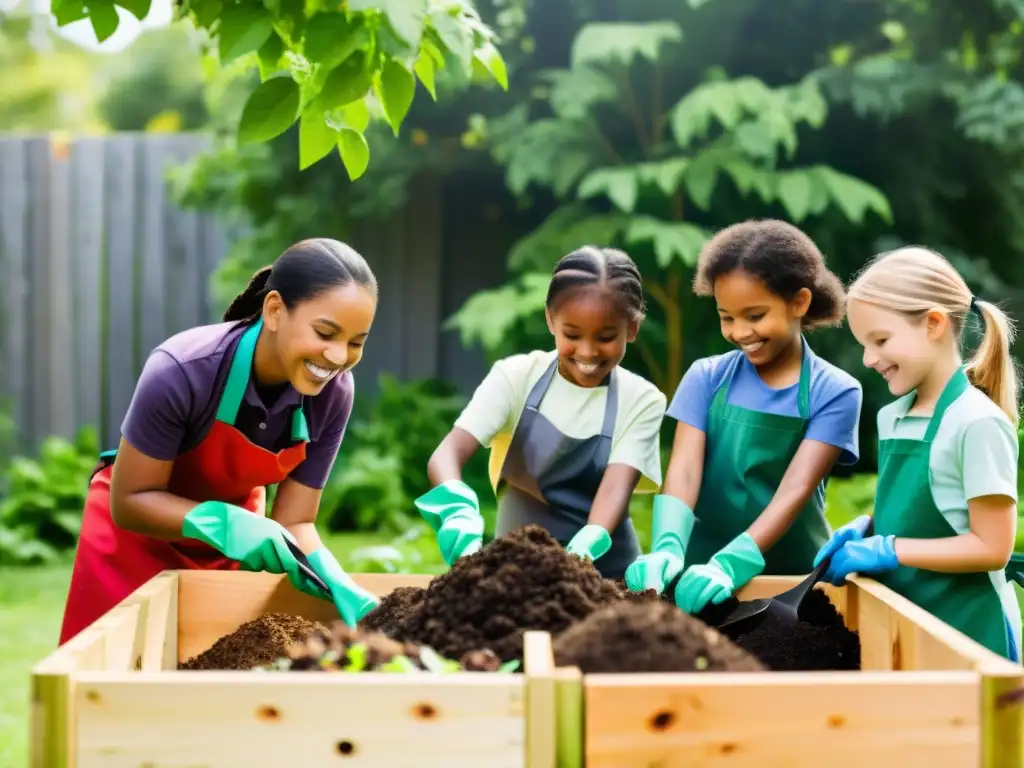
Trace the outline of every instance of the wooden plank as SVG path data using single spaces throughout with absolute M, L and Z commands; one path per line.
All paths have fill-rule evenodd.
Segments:
M 0 408 L 9 410 L 24 443 L 29 437 L 31 393 L 28 344 L 28 261 L 27 234 L 28 194 L 29 189 L 26 144 L 22 139 L 0 137 L 0 263 L 3 279 L 0 283 L 0 315 L 3 319 L 0 328 L 0 347 L 3 363 L 0 367 Z
M 137 223 L 136 204 L 138 189 L 136 178 L 135 139 L 127 134 L 108 137 L 105 160 L 106 184 L 106 213 L 105 222 L 107 249 L 106 295 L 106 345 L 105 440 L 107 445 L 116 445 L 120 432 L 120 427 L 133 395 L 136 369 L 134 357 L 136 321 L 135 284 Z
M 75 386 L 77 426 L 94 426 L 102 440 L 106 438 L 102 421 L 104 372 L 103 367 L 103 319 L 104 219 L 104 138 L 82 138 L 75 143 L 71 158 L 71 176 L 72 274 L 74 278 L 74 321 L 71 333 L 74 340 Z
M 42 356 L 46 362 L 47 433 L 73 439 L 77 428 L 75 408 L 77 377 L 68 376 L 75 357 L 72 331 L 74 314 L 72 305 L 77 287 L 73 282 L 72 263 L 72 223 L 70 151 L 69 139 L 61 135 L 54 135 L 49 142 L 49 196 L 47 229 L 49 246 L 39 255 L 46 260 L 47 335 L 43 342 Z
M 926 765 L 945 768 L 960 768 L 977 764 L 980 745 L 979 710 L 980 700 L 977 676 L 971 672 L 845 673 L 750 673 L 643 675 L 589 675 L 585 677 L 585 763 L 589 768 L 643 766 L 702 768 L 781 768 L 800 765 L 827 765 L 831 768 Z
M 207 768 L 235 768 L 270 765 L 321 766 L 340 764 L 426 768 L 520 768 L 524 766 L 522 677 L 517 675 L 404 675 L 365 673 L 359 675 L 168 672 L 115 676 L 84 673 L 78 677 L 75 700 L 78 725 L 77 768 L 136 768 L 141 765 L 201 765 Z
M 546 632 L 530 631 L 523 635 L 524 669 L 526 676 L 526 709 L 528 713 L 526 724 L 526 761 L 530 768 L 556 768 L 557 752 L 557 706 L 555 668 L 550 635 Z
M 29 305 L 30 343 L 27 338 L 28 361 L 27 366 L 31 380 L 30 406 L 28 427 L 31 446 L 35 446 L 50 432 L 49 409 L 50 391 L 54 384 L 54 374 L 51 370 L 47 347 L 53 336 L 53 324 L 49 287 L 52 277 L 49 264 L 50 216 L 49 206 L 50 158 L 48 141 L 44 136 L 26 139 L 28 159 L 29 203 L 28 218 L 29 224 L 25 251 L 28 255 Z
M 164 174 L 168 163 L 175 159 L 174 137 L 162 136 L 147 137 L 140 145 L 141 155 L 141 189 L 142 221 L 140 266 L 141 272 L 140 285 L 143 310 L 140 314 L 140 325 L 138 358 L 142 365 L 154 348 L 164 341 L 167 336 L 165 302 L 172 299 L 166 294 L 165 262 L 167 258 L 165 250 L 167 217 L 164 212 L 168 204 L 166 197 Z

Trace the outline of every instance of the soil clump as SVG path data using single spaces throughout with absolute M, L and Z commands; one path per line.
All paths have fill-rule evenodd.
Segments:
M 249 670 L 271 663 L 276 659 L 285 655 L 292 644 L 302 641 L 317 632 L 328 632 L 327 628 L 319 622 L 312 622 L 300 617 L 281 613 L 271 613 L 249 622 L 244 623 L 233 632 L 221 638 L 207 650 L 179 664 L 178 668 L 182 670 Z
M 417 600 L 408 596 L 385 609 L 384 602 L 364 619 L 365 626 L 387 627 L 389 635 L 395 640 L 429 646 L 448 658 L 461 658 L 465 653 L 484 648 L 492 650 L 503 661 L 522 660 L 522 635 L 527 630 L 544 630 L 555 636 L 602 607 L 623 600 L 623 593 L 615 582 L 603 579 L 592 563 L 570 554 L 545 529 L 533 524 L 505 534 L 474 554 L 458 559 L 447 572 L 435 578 Z
M 569 628 L 553 640 L 554 659 L 559 666 L 578 666 L 583 673 L 730 671 L 766 671 L 765 665 L 715 630 L 665 601 L 651 599 L 643 593 L 637 593 L 645 599 L 628 598 L 601 609 Z

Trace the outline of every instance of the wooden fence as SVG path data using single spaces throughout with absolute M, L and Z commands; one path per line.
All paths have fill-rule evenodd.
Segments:
M 115 440 L 139 370 L 150 350 L 172 333 L 212 319 L 207 279 L 227 246 L 211 217 L 177 208 L 169 198 L 165 180 L 168 168 L 201 152 L 209 139 L 199 134 L 167 135 L 119 134 L 67 141 L 52 137 L 0 136 L 0 407 L 8 407 L 18 428 L 21 450 L 31 450 L 46 434 L 73 436 L 79 425 L 97 424 L 105 447 Z

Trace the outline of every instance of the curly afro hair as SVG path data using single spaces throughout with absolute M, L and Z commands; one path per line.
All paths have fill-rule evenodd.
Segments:
M 846 293 L 841 280 L 827 268 L 822 253 L 811 239 L 798 228 L 782 220 L 747 220 L 722 230 L 706 243 L 699 256 L 693 290 L 699 296 L 712 296 L 715 280 L 739 269 L 761 280 L 771 292 L 789 301 L 804 287 L 812 293 L 811 305 L 803 319 L 804 328 L 811 328 L 840 325 L 845 314 Z

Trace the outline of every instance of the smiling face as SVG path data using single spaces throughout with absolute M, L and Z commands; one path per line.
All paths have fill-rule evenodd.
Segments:
M 601 286 L 592 286 L 581 290 L 563 300 L 546 313 L 548 326 L 554 336 L 559 360 L 559 370 L 564 377 L 581 387 L 596 387 L 620 363 L 625 353 L 627 343 L 635 340 L 639 325 L 622 310 L 608 290 Z
M 753 365 L 762 366 L 772 362 L 782 353 L 788 352 L 800 338 L 802 319 L 810 306 L 811 294 L 806 288 L 802 289 L 789 301 L 769 290 L 763 281 L 742 270 L 735 270 L 716 278 L 713 290 L 720 318 L 722 336 L 741 349 Z
M 268 294 L 264 310 L 266 326 L 273 333 L 276 359 L 279 369 L 295 389 L 305 396 L 317 395 L 330 380 L 340 373 L 354 367 L 360 360 L 374 317 L 377 303 L 372 291 L 354 282 L 325 291 L 309 300 L 297 304 L 289 311 L 276 291 Z
M 944 313 L 933 311 L 914 316 L 884 308 L 876 304 L 852 298 L 848 308 L 848 318 L 851 331 L 864 349 L 863 361 L 865 366 L 878 372 L 887 381 L 890 392 L 897 397 L 918 389 L 935 367 L 936 361 L 943 351 L 942 339 L 949 326 L 949 319 Z

